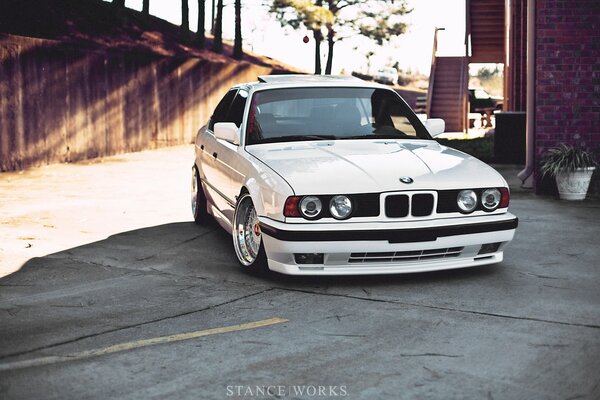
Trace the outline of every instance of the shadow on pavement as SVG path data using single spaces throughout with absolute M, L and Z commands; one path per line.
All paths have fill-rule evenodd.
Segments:
M 55 264 L 57 260 L 63 260 L 70 264 L 74 262 L 104 270 L 110 268 L 134 270 L 178 275 L 184 277 L 269 285 L 324 287 L 329 286 L 364 286 L 413 284 L 460 281 L 471 278 L 485 277 L 496 272 L 496 266 L 432 272 L 388 275 L 354 276 L 290 276 L 272 272 L 259 276 L 248 273 L 238 262 L 233 249 L 231 236 L 214 223 L 204 226 L 199 226 L 191 222 L 183 222 L 156 226 L 134 230 L 112 235 L 106 239 L 30 260 L 17 272 L 0 280 L 0 285 L 14 287 L 20 282 L 29 282 L 32 286 L 42 282 L 45 289 L 51 283 L 59 283 L 64 275 L 56 276 L 56 270 L 45 264 Z M 86 276 L 81 276 L 81 280 L 86 280 Z M 81 272 L 90 273 L 87 269 Z
M 238 264 L 229 235 L 215 224 L 200 227 L 190 221 L 156 226 L 120 233 L 99 241 L 30 260 L 18 271 L 0 280 L 0 359 L 22 355 L 95 336 L 208 309 L 276 289 L 298 292 L 365 298 L 378 301 L 382 299 L 407 299 L 415 294 L 436 292 L 441 287 L 458 292 L 465 281 L 482 280 L 496 272 L 495 268 L 483 268 L 403 275 L 335 277 L 295 277 L 272 273 L 265 276 L 255 276 L 248 273 Z

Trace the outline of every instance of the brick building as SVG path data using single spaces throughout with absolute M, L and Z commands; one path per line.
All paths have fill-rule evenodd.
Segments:
M 528 120 L 530 161 L 533 171 L 533 184 L 537 193 L 550 191 L 553 186 L 550 182 L 542 182 L 537 167 L 541 156 L 550 148 L 560 143 L 567 143 L 584 147 L 595 152 L 596 156 L 600 156 L 600 0 L 481 0 L 471 0 L 468 8 L 473 8 L 474 3 L 503 3 L 505 19 L 504 53 L 505 73 L 505 111 L 526 111 Z M 590 191 L 599 192 L 600 182 L 598 170 Z M 528 110 L 527 88 L 533 89 L 533 95 L 529 100 L 533 106 L 533 111 Z M 528 75 L 527 54 L 534 56 L 534 62 Z M 527 86 L 528 77 L 534 82 Z M 533 28 L 528 35 L 528 24 Z M 528 16 L 528 8 L 534 11 Z

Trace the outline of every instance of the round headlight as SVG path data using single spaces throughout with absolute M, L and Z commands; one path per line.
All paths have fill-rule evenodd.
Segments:
M 333 197 L 330 202 L 329 207 L 330 212 L 333 217 L 337 219 L 345 219 L 349 217 L 352 211 L 352 203 L 350 199 L 346 196 L 342 195 L 338 195 Z
M 483 206 L 486 210 L 491 211 L 496 209 L 500 203 L 501 199 L 501 192 L 497 189 L 493 188 L 491 189 L 487 189 L 482 192 L 482 196 L 481 201 Z
M 476 193 L 472 190 L 463 190 L 458 193 L 457 199 L 457 204 L 461 212 L 468 213 L 472 212 L 476 208 L 477 204 L 477 197 Z
M 300 210 L 303 216 L 307 218 L 313 218 L 317 217 L 320 213 L 322 209 L 322 202 L 318 197 L 314 196 L 304 196 L 300 202 Z

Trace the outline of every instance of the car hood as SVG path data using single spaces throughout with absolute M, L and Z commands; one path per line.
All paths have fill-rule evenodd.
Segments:
M 351 140 L 274 143 L 248 146 L 246 150 L 271 168 L 288 182 L 296 194 L 373 193 L 404 190 L 451 189 L 506 186 L 505 180 L 493 168 L 473 157 L 453 149 L 443 146 L 432 140 L 363 140 Z M 400 182 L 400 177 L 409 177 L 413 179 L 413 183 L 407 184 Z

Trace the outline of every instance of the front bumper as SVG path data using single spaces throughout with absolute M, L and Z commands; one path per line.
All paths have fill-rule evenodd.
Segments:
M 356 223 L 348 222 L 291 224 L 260 217 L 260 221 L 264 244 L 271 270 L 291 275 L 337 275 L 378 274 L 420 272 L 476 266 L 502 262 L 504 248 L 512 239 L 519 220 L 513 215 L 506 213 L 486 216 L 442 219 L 421 221 L 374 223 Z M 323 253 L 323 264 L 297 264 L 294 254 Z M 493 251 L 479 254 L 483 244 L 497 244 Z

